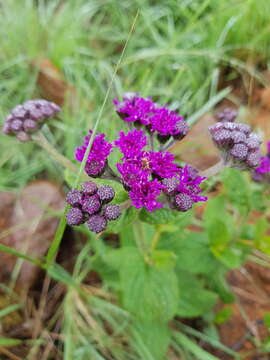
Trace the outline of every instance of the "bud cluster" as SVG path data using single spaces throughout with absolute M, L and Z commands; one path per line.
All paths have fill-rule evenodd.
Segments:
M 224 109 L 216 114 L 216 118 L 220 121 L 229 122 L 234 122 L 238 114 L 237 110 L 230 108 L 224 108 Z
M 3 127 L 2 132 L 8 135 L 14 135 L 19 141 L 24 142 L 31 140 L 31 134 L 35 132 L 42 126 L 46 119 L 53 116 L 60 111 L 60 107 L 54 103 L 41 99 L 39 100 L 30 100 L 20 105 L 17 105 L 6 118 Z
M 120 207 L 117 205 L 108 205 L 113 200 L 115 193 L 111 186 L 106 185 L 98 187 L 93 181 L 86 181 L 81 186 L 81 190 L 73 189 L 69 191 L 66 197 L 67 203 L 71 205 L 71 208 L 66 215 L 67 223 L 72 226 L 79 225 L 86 223 L 90 230 L 96 233 L 100 233 L 106 229 L 108 221 L 115 220 L 121 215 Z
M 251 129 L 249 125 L 241 123 L 225 122 L 219 122 L 209 128 L 210 133 L 215 144 L 221 152 L 223 159 L 226 164 L 230 163 L 230 167 L 235 167 L 241 169 L 250 169 L 254 168 L 259 165 L 261 156 L 260 155 L 260 146 L 262 142 L 260 136 L 255 133 L 251 132 Z

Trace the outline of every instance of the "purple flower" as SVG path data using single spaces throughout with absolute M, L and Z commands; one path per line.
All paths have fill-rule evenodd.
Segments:
M 128 122 L 138 122 L 144 125 L 149 125 L 149 117 L 155 109 L 155 105 L 150 99 L 146 99 L 138 96 L 138 94 L 132 93 L 128 93 L 123 98 L 123 102 L 121 103 L 115 98 L 113 101 L 116 107 L 116 111 L 121 118 Z
M 182 121 L 184 121 L 182 117 L 178 115 L 174 112 L 164 107 L 159 107 L 161 108 L 156 109 L 154 113 L 151 117 L 150 119 L 151 127 L 151 131 L 155 131 L 159 133 L 159 134 L 163 136 L 172 135 L 176 135 L 180 133 L 181 131 L 181 127 L 180 125 Z
M 141 208 L 145 207 L 147 211 L 151 212 L 158 209 L 163 207 L 163 205 L 157 201 L 157 198 L 160 194 L 164 186 L 156 179 L 152 180 L 154 181 L 150 181 L 139 183 L 133 186 L 129 194 L 133 204 L 136 208 Z
M 126 134 L 122 131 L 120 131 L 119 135 L 120 135 L 119 139 L 114 142 L 114 143 L 120 150 L 123 154 L 126 159 L 130 159 L 130 158 L 134 159 L 141 154 L 142 149 L 147 145 L 147 138 L 145 135 L 143 130 L 135 130 L 137 129 L 130 131 Z
M 123 183 L 128 187 L 132 187 L 134 185 L 139 184 L 148 180 L 150 174 L 148 169 L 144 169 L 142 166 L 141 160 L 133 160 L 129 159 L 131 160 L 125 160 L 127 161 L 122 164 L 117 164 L 117 168 L 119 172 L 122 176 Z
M 258 173 L 263 174 L 270 173 L 270 158 L 268 156 L 265 156 L 261 157 L 260 161 L 260 165 L 254 170 Z
M 148 152 L 145 157 L 149 161 L 149 166 L 154 174 L 161 178 L 171 178 L 178 174 L 179 173 L 179 169 L 178 165 L 174 163 L 174 155 L 168 152 Z
M 198 171 L 190 166 L 189 165 L 185 165 L 180 171 L 179 178 L 179 184 L 177 188 L 177 192 L 184 193 L 188 195 L 192 198 L 193 202 L 206 201 L 207 197 L 197 195 L 202 192 L 201 188 L 199 186 L 206 178 L 198 175 Z
M 96 177 L 100 176 L 104 170 L 107 163 L 107 158 L 112 150 L 112 145 L 105 140 L 105 134 L 99 133 L 101 134 L 96 135 L 86 162 L 85 170 L 89 176 Z M 84 141 L 82 146 L 76 148 L 75 152 L 75 156 L 76 160 L 82 162 L 85 153 L 90 140 L 92 134 L 92 130 L 88 130 L 90 135 L 85 136 Z

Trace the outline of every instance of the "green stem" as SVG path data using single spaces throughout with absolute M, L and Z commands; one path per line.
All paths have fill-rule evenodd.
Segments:
M 61 154 L 54 148 L 52 144 L 50 144 L 44 135 L 40 130 L 37 134 L 33 135 L 33 139 L 36 143 L 50 154 L 53 159 L 59 163 L 64 167 L 67 168 L 72 171 L 78 173 L 78 167 L 71 162 L 71 161 Z
M 200 176 L 203 176 L 208 177 L 213 176 L 217 174 L 227 167 L 228 167 L 224 162 L 222 158 L 220 161 L 211 167 L 205 170 L 200 172 Z
M 158 242 L 160 238 L 161 233 L 160 231 L 156 231 L 152 239 L 151 244 L 151 248 L 152 252 L 156 249 Z
M 145 238 L 144 233 L 141 222 L 137 220 L 134 225 L 133 228 L 135 240 L 137 247 L 141 253 L 146 263 L 149 263 L 149 250 L 145 242 Z

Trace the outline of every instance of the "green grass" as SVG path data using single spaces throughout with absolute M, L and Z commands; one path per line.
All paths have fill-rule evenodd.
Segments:
M 246 64 L 247 56 L 256 55 L 267 69 L 270 49 L 269 24 L 270 2 L 253 0 L 234 1 L 230 0 L 173 0 L 167 1 L 135 0 L 118 1 L 110 0 L 79 0 L 61 1 L 7 0 L 1 3 L 0 41 L 1 45 L 0 64 L 0 114 L 2 118 L 13 106 L 28 99 L 39 96 L 39 90 L 36 85 L 37 71 L 30 64 L 34 59 L 49 58 L 61 71 L 66 81 L 74 85 L 76 92 L 74 104 L 65 104 L 60 120 L 52 121 L 48 135 L 53 134 L 54 144 L 68 159 L 73 159 L 74 148 L 81 142 L 82 135 L 94 126 L 136 13 L 139 9 L 139 17 L 116 76 L 97 129 L 104 131 L 109 139 L 113 139 L 121 124 L 113 111 L 112 98 L 121 96 L 125 91 L 139 91 L 145 96 L 153 96 L 158 102 L 170 104 L 193 123 L 205 112 L 211 110 L 220 99 L 228 95 L 229 89 L 220 92 L 217 88 L 220 66 L 232 66 L 239 75 L 248 72 L 262 80 L 256 68 L 251 69 Z M 50 276 L 67 287 L 67 293 L 61 307 L 64 322 L 63 329 L 64 339 L 58 349 L 63 352 L 65 360 L 76 359 L 106 359 L 113 355 L 117 359 L 154 359 L 130 325 L 130 314 L 109 301 L 93 295 L 88 298 L 85 293 L 78 291 L 85 274 L 93 268 L 88 256 L 88 243 L 80 252 L 75 273 L 71 279 L 58 269 L 51 270 Z M 2 149 L 0 157 L 1 172 L 0 190 L 18 192 L 27 184 L 35 179 L 46 177 L 62 184 L 64 179 L 59 176 L 59 166 L 34 144 L 19 144 L 12 138 L 0 135 Z M 176 353 L 184 352 L 183 359 L 214 359 L 182 335 L 177 335 L 172 345 Z M 104 330 L 104 321 L 113 328 L 113 336 L 109 337 Z M 129 350 L 123 344 L 123 336 L 131 343 Z

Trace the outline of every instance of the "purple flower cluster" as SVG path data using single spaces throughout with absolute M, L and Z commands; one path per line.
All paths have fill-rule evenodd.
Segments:
M 103 174 L 106 168 L 107 164 L 107 159 L 112 150 L 112 145 L 105 140 L 105 135 L 101 133 L 96 135 L 91 148 L 90 152 L 86 161 L 85 170 L 88 175 L 94 178 L 99 177 Z M 75 159 L 82 162 L 93 131 L 89 130 L 89 135 L 85 136 L 82 146 L 76 148 L 75 153 Z
M 261 138 L 256 134 L 251 132 L 251 129 L 249 125 L 241 123 L 225 122 L 219 122 L 209 128 L 212 139 L 216 145 L 220 150 L 225 163 L 230 163 L 230 167 L 235 167 L 241 169 L 250 169 L 254 168 L 259 165 L 261 156 L 260 153 Z
M 135 127 L 145 126 L 147 130 L 153 133 L 155 132 L 160 142 L 165 142 L 172 136 L 178 140 L 182 139 L 188 132 L 188 126 L 183 118 L 174 112 L 164 107 L 159 106 L 152 101 L 151 99 L 147 98 L 146 99 L 139 96 L 135 93 L 131 93 L 124 95 L 123 102 L 118 102 L 120 101 L 114 98 L 114 103 L 116 107 L 116 111 L 123 120 L 129 123 L 133 123 Z
M 237 110 L 230 108 L 224 108 L 224 109 L 216 114 L 216 118 L 220 121 L 230 122 L 234 122 L 238 114 Z
M 169 195 L 166 188 L 166 180 L 170 182 L 173 178 L 177 180 L 176 187 L 173 191 L 174 195 L 182 193 L 187 195 L 190 199 L 191 207 L 194 202 L 207 200 L 197 195 L 201 190 L 198 185 L 206 178 L 199 177 L 188 167 L 182 168 L 174 162 L 174 155 L 165 151 L 147 151 L 144 149 L 147 143 L 146 138 L 143 131 L 134 129 L 127 133 L 121 132 L 119 139 L 115 141 L 115 145 L 119 148 L 123 155 L 122 162 L 117 164 L 117 168 L 121 176 L 123 186 L 128 192 L 133 205 L 137 208 L 145 207 L 149 211 L 153 211 L 163 207 L 163 205 L 159 199 L 160 195 L 164 194 Z M 175 210 L 184 211 L 180 206 L 174 206 Z
M 67 223 L 72 226 L 80 225 L 86 222 L 86 223 L 90 230 L 96 233 L 100 233 L 106 229 L 108 221 L 115 220 L 119 217 L 121 213 L 119 205 L 108 205 L 113 199 L 115 195 L 113 188 L 110 186 L 106 185 L 98 187 L 93 181 L 83 182 L 80 190 L 73 189 L 69 191 L 66 197 L 66 200 L 71 206 L 66 216 Z
M 37 131 L 43 124 L 47 118 L 55 116 L 60 110 L 60 107 L 54 103 L 41 99 L 39 100 L 30 100 L 20 105 L 17 105 L 6 118 L 4 124 L 2 132 L 8 135 L 16 136 L 17 139 L 22 142 L 31 141 L 31 134 Z
M 170 204 L 170 207 L 179 211 L 186 211 L 190 209 L 194 203 L 201 201 L 206 201 L 207 197 L 199 195 L 202 191 L 200 184 L 207 178 L 205 177 L 199 176 L 198 171 L 190 166 L 187 165 L 181 168 L 179 173 L 176 177 L 162 180 L 165 187 L 164 192 L 167 196 Z
M 257 182 L 265 183 L 269 184 L 270 182 L 270 140 L 267 144 L 267 152 L 266 156 L 262 156 L 260 160 L 260 164 L 255 170 L 253 173 L 252 178 Z

